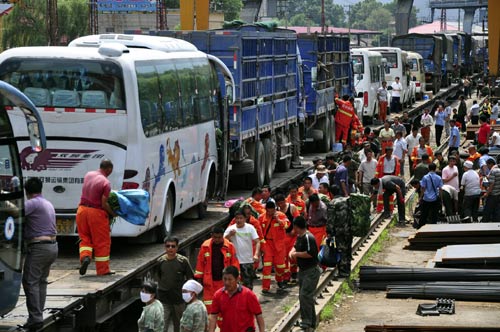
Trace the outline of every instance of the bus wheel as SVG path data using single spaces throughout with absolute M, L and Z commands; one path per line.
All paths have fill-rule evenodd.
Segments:
M 254 172 L 247 175 L 247 183 L 251 189 L 252 188 L 257 186 L 260 187 L 265 184 L 266 164 L 264 148 L 261 140 L 254 143 L 255 146 L 253 155 L 254 163 Z M 250 152 L 249 154 L 251 157 L 252 155 Z
M 163 242 L 164 238 L 171 234 L 174 220 L 174 195 L 172 190 L 168 190 L 164 211 L 163 220 L 162 224 L 159 227 L 159 242 Z
M 329 118 L 327 115 L 323 120 L 319 120 L 321 121 L 320 125 L 320 129 L 323 133 L 323 137 L 322 140 L 318 141 L 318 150 L 321 152 L 326 152 L 330 151 L 331 147 L 330 134 L 330 123 Z
M 276 163 L 276 150 L 274 146 L 273 145 L 271 138 L 266 138 L 264 139 L 263 140 L 263 147 L 265 154 L 265 184 L 269 184 L 272 178 L 274 171 Z

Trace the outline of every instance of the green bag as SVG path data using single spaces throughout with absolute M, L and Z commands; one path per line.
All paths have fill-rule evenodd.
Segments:
M 350 202 L 352 217 L 352 230 L 353 236 L 363 237 L 367 235 L 370 227 L 371 222 L 371 218 L 370 207 L 371 207 L 370 196 L 364 195 L 365 194 L 352 193 L 350 196 Z

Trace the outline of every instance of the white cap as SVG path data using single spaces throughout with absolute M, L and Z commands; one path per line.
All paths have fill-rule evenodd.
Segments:
M 198 294 L 203 290 L 203 286 L 198 282 L 194 280 L 187 280 L 189 281 L 185 282 L 181 289 L 194 292 L 197 294 Z
M 472 169 L 473 167 L 473 162 L 469 160 L 468 160 L 464 162 L 463 166 L 467 168 Z

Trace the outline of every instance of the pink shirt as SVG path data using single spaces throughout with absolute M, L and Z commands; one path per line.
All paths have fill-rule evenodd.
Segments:
M 102 204 L 101 204 L 103 196 L 108 197 L 111 190 L 110 182 L 101 170 L 91 171 L 85 175 L 82 190 L 82 194 L 80 204 L 81 205 L 102 209 Z
M 459 191 L 459 183 L 458 170 L 457 166 L 453 166 L 453 168 L 451 168 L 448 164 L 442 171 L 442 179 L 448 178 L 452 176 L 455 172 L 458 175 L 454 177 L 454 178 L 447 182 L 442 181 L 445 182 L 443 183 L 449 185 Z

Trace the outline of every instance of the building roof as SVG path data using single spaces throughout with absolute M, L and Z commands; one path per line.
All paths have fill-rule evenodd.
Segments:
M 409 33 L 413 33 L 430 34 L 440 32 L 452 32 L 463 31 L 463 25 L 460 25 L 460 30 L 458 22 L 447 22 L 445 31 L 441 31 L 440 21 L 436 20 L 431 23 L 425 24 L 409 29 Z M 473 25 L 472 29 L 474 33 L 482 33 L 482 27 L 477 25 Z
M 370 34 L 374 35 L 377 34 L 381 34 L 381 32 L 377 31 L 366 30 L 352 29 L 345 28 L 333 27 L 326 27 L 325 30 L 326 33 L 335 34 Z M 290 26 L 286 28 L 297 32 L 298 33 L 321 33 L 322 31 L 321 27 L 314 27 L 294 26 Z

